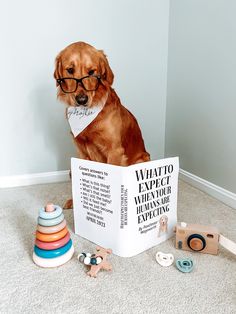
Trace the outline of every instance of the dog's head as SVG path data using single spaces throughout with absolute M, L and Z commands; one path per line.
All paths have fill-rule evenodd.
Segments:
M 161 216 L 160 220 L 159 223 L 160 221 L 160 226 L 164 227 L 165 226 L 166 226 L 168 221 L 168 217 L 166 215 L 162 215 L 164 216 Z
M 70 106 L 76 106 L 83 105 L 88 107 L 92 107 L 98 105 L 103 105 L 106 101 L 108 95 L 108 91 L 112 85 L 114 76 L 104 52 L 96 49 L 90 45 L 83 42 L 77 42 L 70 45 L 60 52 L 57 58 L 56 56 L 54 78 L 56 79 L 56 83 L 58 87 L 58 98 L 66 104 Z
M 111 249 L 108 249 L 97 246 L 96 249 L 96 255 L 102 257 L 104 260 L 110 253 L 111 255 L 112 251 Z

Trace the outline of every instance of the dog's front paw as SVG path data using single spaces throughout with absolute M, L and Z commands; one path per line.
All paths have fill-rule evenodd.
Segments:
M 66 201 L 63 207 L 63 209 L 73 209 L 73 201 L 74 200 L 70 199 Z

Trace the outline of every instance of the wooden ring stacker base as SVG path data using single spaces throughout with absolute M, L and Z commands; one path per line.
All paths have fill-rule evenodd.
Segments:
M 65 218 L 62 222 L 57 225 L 53 226 L 45 227 L 46 226 L 37 225 L 37 230 L 42 233 L 47 234 L 55 233 L 58 232 L 63 229 L 66 225 L 66 221 Z
M 52 258 L 42 258 L 36 255 L 34 251 L 33 254 L 33 260 L 35 264 L 41 267 L 46 268 L 51 268 L 60 266 L 64 264 L 69 261 L 72 257 L 74 253 L 74 249 L 73 244 L 69 251 L 68 250 L 65 254 L 58 257 Z
M 68 231 L 67 227 L 64 228 L 60 231 L 56 233 L 51 234 L 47 234 L 41 233 L 38 231 L 36 233 L 36 239 L 37 239 L 44 242 L 51 242 L 56 241 L 62 238 L 66 235 Z
M 48 250 L 53 250 L 61 247 L 65 245 L 66 245 L 67 241 L 68 243 L 70 239 L 70 233 L 68 232 L 65 237 L 62 238 L 56 241 L 50 242 L 43 242 L 37 239 L 35 241 L 35 245 L 41 249 Z

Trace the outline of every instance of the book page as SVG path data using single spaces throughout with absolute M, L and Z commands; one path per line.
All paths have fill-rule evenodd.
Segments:
M 121 190 L 122 174 L 123 167 L 116 166 L 85 160 L 74 158 L 71 159 L 72 178 L 72 185 L 74 208 L 74 217 L 75 233 L 97 244 L 107 248 L 111 248 L 119 253 L 120 248 L 119 233 L 119 229 L 121 222 L 120 214 L 121 212 Z
M 178 182 L 179 162 L 178 157 L 170 158 L 142 163 L 127 167 L 124 176 L 128 181 L 128 188 L 127 192 L 128 204 L 127 220 L 128 228 L 122 233 L 121 240 L 123 244 L 122 249 L 123 256 L 133 256 L 170 238 L 173 234 L 174 227 L 177 222 L 177 202 Z

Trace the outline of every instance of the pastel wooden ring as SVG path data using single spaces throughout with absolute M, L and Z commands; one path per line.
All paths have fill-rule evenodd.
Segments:
M 55 218 L 51 219 L 44 219 L 40 217 L 38 217 L 38 224 L 42 226 L 46 226 L 45 227 L 57 225 L 63 221 L 64 219 L 64 214 L 62 213 L 61 215 Z
M 70 234 L 71 233 L 67 232 L 66 236 L 56 241 L 50 242 L 43 242 L 37 239 L 35 241 L 35 245 L 41 249 L 48 250 L 53 250 L 61 247 L 65 245 L 70 239 Z
M 39 248 L 36 246 L 34 247 L 34 251 L 37 256 L 44 258 L 53 258 L 58 257 L 64 254 L 71 248 L 72 244 L 72 240 L 70 239 L 68 243 L 62 247 L 52 250 L 43 250 Z
M 37 230 L 42 233 L 47 234 L 55 233 L 63 229 L 66 225 L 66 221 L 65 219 L 59 224 L 54 226 L 46 227 L 39 225 L 37 225 Z
M 69 261 L 72 257 L 74 253 L 74 249 L 73 244 L 71 247 L 65 254 L 58 257 L 52 258 L 43 258 L 36 255 L 34 251 L 33 254 L 33 260 L 35 264 L 41 267 L 46 268 L 51 268 L 60 266 L 64 264 Z
M 38 231 L 36 231 L 36 239 L 37 239 L 44 242 L 51 242 L 56 241 L 62 238 L 66 235 L 68 231 L 67 227 L 64 227 L 63 229 L 56 233 L 51 234 L 47 234 L 41 233 Z
M 45 207 L 41 208 L 39 211 L 39 217 L 43 218 L 44 219 L 52 219 L 57 217 L 61 215 L 62 213 L 62 208 L 57 205 L 54 205 L 54 211 L 48 212 L 46 211 Z

